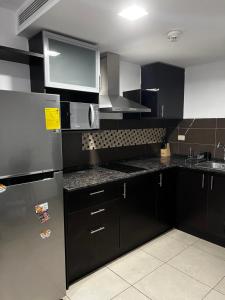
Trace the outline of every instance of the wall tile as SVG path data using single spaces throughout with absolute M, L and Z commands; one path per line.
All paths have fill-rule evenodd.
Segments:
M 140 145 L 136 146 L 133 146 L 117 148 L 103 149 L 95 150 L 95 151 L 98 155 L 98 160 L 97 164 L 107 163 L 113 161 L 123 160 L 136 158 L 139 157 L 143 157 L 147 155 L 146 148 L 147 150 L 146 145 Z M 83 151 L 85 152 L 89 152 L 90 153 L 94 151 Z
M 216 129 L 216 145 L 220 142 L 225 145 L 225 129 Z
M 213 155 L 212 156 L 214 155 L 214 151 L 215 149 L 214 145 L 210 145 L 196 144 L 183 143 L 182 145 L 180 142 L 179 147 L 179 154 L 181 155 L 188 156 L 190 152 L 190 147 L 192 150 L 192 154 L 195 155 L 196 155 L 201 152 L 209 152 Z
M 170 143 L 170 145 L 171 153 L 175 155 L 180 155 L 180 148 L 179 150 L 180 146 L 179 143 L 172 143 L 174 142 Z
M 82 150 L 87 151 L 109 148 L 125 147 L 139 145 L 151 144 L 156 143 L 160 143 L 163 137 L 166 133 L 166 129 L 162 128 L 150 128 L 146 129 L 137 129 L 115 130 L 105 130 L 92 133 L 93 132 L 86 132 L 82 134 Z
M 217 128 L 225 128 L 225 118 L 219 118 L 221 119 L 217 119 Z
M 178 127 L 176 128 L 167 128 L 167 137 L 169 142 L 172 143 L 170 142 L 177 143 L 178 141 L 179 129 Z
M 118 131 L 123 129 L 127 130 L 136 129 L 148 129 L 167 128 L 167 134 L 171 147 L 172 154 L 184 155 L 188 155 L 190 146 L 196 154 L 200 152 L 208 151 L 212 153 L 212 156 L 218 159 L 223 159 L 224 155 L 223 149 L 216 149 L 216 146 L 219 141 L 225 144 L 225 119 L 196 119 L 192 127 L 187 134 L 185 143 L 177 140 L 177 134 L 184 134 L 193 119 L 178 120 L 156 119 L 134 120 L 105 120 L 100 124 L 104 130 L 110 130 Z M 116 147 L 118 142 L 116 138 L 113 142 L 112 138 L 110 142 L 114 148 L 102 149 L 87 151 L 82 151 L 82 134 L 85 132 L 73 131 L 63 132 L 63 153 L 64 169 L 75 169 L 81 167 L 109 162 L 112 160 L 116 160 L 131 159 L 136 157 L 149 156 L 158 156 L 160 152 L 160 142 L 154 144 L 132 145 L 132 139 L 127 138 L 126 141 L 129 144 L 126 146 Z M 95 134 L 103 131 L 93 131 L 90 133 Z
M 184 135 L 186 132 L 186 137 L 185 142 L 188 143 L 207 144 L 215 145 L 215 129 L 190 129 L 187 133 L 187 130 L 182 128 L 179 128 L 179 133 L 180 135 Z
M 180 122 L 179 127 L 182 128 L 189 128 L 191 124 L 192 124 L 191 128 L 199 128 L 203 129 L 208 128 L 208 129 L 212 128 L 216 128 L 216 119 L 214 118 L 210 118 L 208 119 L 195 119 L 194 123 L 193 120 L 194 119 L 185 119 Z M 193 122 L 193 124 L 191 123 Z

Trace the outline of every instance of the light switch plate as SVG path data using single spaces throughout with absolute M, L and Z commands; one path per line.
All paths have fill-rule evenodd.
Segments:
M 178 141 L 185 141 L 185 135 L 178 135 Z

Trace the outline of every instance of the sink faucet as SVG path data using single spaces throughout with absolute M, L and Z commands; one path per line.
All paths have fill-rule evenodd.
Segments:
M 225 145 L 220 142 L 217 144 L 217 149 L 222 148 L 223 148 L 224 152 L 224 162 L 225 160 Z

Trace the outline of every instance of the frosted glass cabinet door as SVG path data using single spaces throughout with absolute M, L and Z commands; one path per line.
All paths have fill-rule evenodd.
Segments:
M 100 61 L 98 48 L 95 46 L 62 36 L 54 34 L 48 32 L 44 32 L 44 43 L 45 65 L 45 85 L 48 87 L 62 88 L 66 89 L 93 92 L 99 92 L 99 77 L 100 73 L 99 68 Z

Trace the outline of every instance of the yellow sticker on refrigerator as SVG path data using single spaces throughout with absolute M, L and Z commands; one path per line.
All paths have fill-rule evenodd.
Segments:
M 59 108 L 45 108 L 45 115 L 46 129 L 49 130 L 59 130 L 61 126 L 60 125 L 60 112 Z

